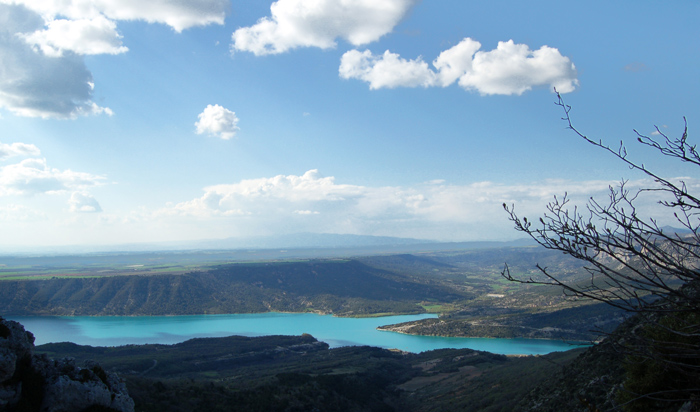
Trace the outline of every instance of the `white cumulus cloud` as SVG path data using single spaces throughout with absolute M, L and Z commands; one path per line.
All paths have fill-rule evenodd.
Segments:
M 607 198 L 609 185 L 616 186 L 616 181 L 586 181 L 548 180 L 526 184 L 502 184 L 488 181 L 457 185 L 438 180 L 411 186 L 390 186 L 374 187 L 335 182 L 335 178 L 321 175 L 318 170 L 310 170 L 301 175 L 281 175 L 264 178 L 241 180 L 235 183 L 205 187 L 201 196 L 162 208 L 146 218 L 166 224 L 183 224 L 189 221 L 207 233 L 215 231 L 223 236 L 274 233 L 322 232 L 398 236 L 445 240 L 457 240 L 493 238 L 511 238 L 517 235 L 502 208 L 502 204 L 515 204 L 519 214 L 534 217 L 540 216 L 555 195 L 560 196 L 567 192 L 573 204 L 584 205 L 591 195 L 599 199 Z M 658 199 L 650 198 L 640 202 L 640 209 L 655 210 Z M 649 187 L 652 181 L 629 181 L 628 188 Z M 698 183 L 687 179 L 688 184 Z
M 333 177 L 324 177 L 316 170 L 310 170 L 300 176 L 294 175 L 280 175 L 269 178 L 249 179 L 236 183 L 211 186 L 204 188 L 205 193 L 202 197 L 175 205 L 171 209 L 169 213 L 200 215 L 218 215 L 230 213 L 241 215 L 273 213 L 284 209 L 281 204 L 294 205 L 284 213 L 306 214 L 298 211 L 309 211 L 317 209 L 305 205 L 340 202 L 357 197 L 360 193 L 360 188 L 352 185 L 339 185 L 335 183 Z
M 82 172 L 77 172 L 70 170 L 61 170 L 54 168 L 49 168 L 45 159 L 30 158 L 15 164 L 0 167 L 0 196 L 7 195 L 23 195 L 52 194 L 82 190 L 102 184 L 104 177 Z
M 95 213 L 102 212 L 102 208 L 94 197 L 86 193 L 77 192 L 73 192 L 69 200 L 69 211 L 77 213 Z
M 409 11 L 416 1 L 410 0 L 278 0 L 271 5 L 271 16 L 261 18 L 254 26 L 239 28 L 232 34 L 232 51 L 246 51 L 261 55 L 282 53 L 298 47 L 318 47 L 324 49 L 336 47 L 336 38 L 341 38 L 356 46 L 373 42 L 391 31 Z
M 38 47 L 46 56 L 58 57 L 62 56 L 64 51 L 70 51 L 83 55 L 108 54 L 118 54 L 126 52 L 128 48 L 122 45 L 121 37 L 116 29 L 116 23 L 100 15 L 91 19 L 70 20 L 62 19 L 50 21 L 47 25 L 47 29 L 19 35 L 29 44 Z
M 208 105 L 203 112 L 198 115 L 199 120 L 195 124 L 197 134 L 207 134 L 219 137 L 226 140 L 233 138 L 239 129 L 238 124 L 239 120 L 235 113 L 219 105 Z
M 459 85 L 466 89 L 476 90 L 483 95 L 494 94 L 515 94 L 519 95 L 537 86 L 548 86 L 556 88 L 560 93 L 567 93 L 573 91 L 578 83 L 576 77 L 577 73 L 575 67 L 569 58 L 562 56 L 557 49 L 546 46 L 532 52 L 526 44 L 516 44 L 511 40 L 505 42 L 499 42 L 496 50 L 475 53 L 472 63 L 472 70 L 467 70 L 459 79 Z
M 228 0 L 151 0 L 147 1 L 135 0 L 0 0 L 0 3 L 21 5 L 41 15 L 47 21 L 53 20 L 59 15 L 71 20 L 93 19 L 101 15 L 111 20 L 124 20 L 128 21 L 139 20 L 151 23 L 159 23 L 168 25 L 178 32 L 191 27 L 213 24 L 223 24 L 225 17 L 230 5 Z
M 36 156 L 40 155 L 40 150 L 35 145 L 31 144 L 21 143 L 18 142 L 10 144 L 0 143 L 0 160 L 4 160 L 11 157 L 18 156 Z
M 122 43 L 122 38 L 117 29 L 117 22 L 137 20 L 168 25 L 178 32 L 191 27 L 223 23 L 230 5 L 227 0 L 0 0 L 0 100 L 0 108 L 5 108 L 19 116 L 50 118 L 74 118 L 85 115 L 104 114 L 113 115 L 108 107 L 101 107 L 92 101 L 93 85 L 92 75 L 85 65 L 82 55 L 125 53 L 128 49 Z
M 414 60 L 404 60 L 399 55 L 386 51 L 383 55 L 375 56 L 369 51 L 360 52 L 356 50 L 348 51 L 342 56 L 338 75 L 345 79 L 358 79 L 369 83 L 370 89 L 402 87 L 428 87 L 435 86 L 446 87 L 456 82 L 466 90 L 474 90 L 483 95 L 519 95 L 535 87 L 549 86 L 564 94 L 573 91 L 578 84 L 577 72 L 573 63 L 554 48 L 545 46 L 533 51 L 525 44 L 516 44 L 511 40 L 499 43 L 496 49 L 489 51 L 480 51 L 481 44 L 470 38 L 465 38 L 457 45 L 441 53 L 432 63 L 434 71 L 420 57 Z
M 353 78 L 365 81 L 370 84 L 370 89 L 405 87 L 428 87 L 435 85 L 436 75 L 422 59 L 408 60 L 400 58 L 398 54 L 391 53 L 387 50 L 382 56 L 375 56 L 368 50 L 362 52 L 352 50 L 345 53 L 342 57 L 339 72 L 341 78 L 349 79 Z
M 17 115 L 21 116 L 51 118 L 74 118 L 78 116 L 104 113 L 112 115 L 110 108 L 101 107 L 92 101 L 93 83 L 92 75 L 86 67 L 82 57 L 72 54 L 59 57 L 51 57 L 35 51 L 18 34 L 27 34 L 41 29 L 44 24 L 41 16 L 23 7 L 0 4 L 0 80 L 0 108 L 5 108 Z
M 433 65 L 437 70 L 439 74 L 439 85 L 445 87 L 450 85 L 466 73 L 472 71 L 472 57 L 481 47 L 480 43 L 470 38 L 464 38 L 461 42 L 449 49 L 444 51 L 434 60 Z

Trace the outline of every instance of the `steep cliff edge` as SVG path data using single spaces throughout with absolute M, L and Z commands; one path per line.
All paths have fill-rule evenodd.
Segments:
M 72 357 L 58 360 L 51 359 L 44 355 L 34 355 L 34 336 L 17 322 L 6 320 L 0 317 L 0 411 L 37 411 L 48 412 L 105 411 L 134 412 L 134 402 L 128 394 L 125 383 L 115 374 L 107 372 L 95 362 L 86 362 L 84 367 L 77 367 Z

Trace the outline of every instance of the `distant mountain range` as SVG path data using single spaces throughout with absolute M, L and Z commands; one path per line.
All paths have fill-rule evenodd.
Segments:
M 410 245 L 432 243 L 442 243 L 437 241 L 381 236 L 374 236 L 343 234 L 313 233 L 298 233 L 276 236 L 260 236 L 244 238 L 228 238 L 216 240 L 207 240 L 196 242 L 191 242 L 194 249 L 260 249 L 283 248 L 347 248 L 373 246 L 402 245 Z
M 382 236 L 375 236 L 344 234 L 312 233 L 298 233 L 275 236 L 261 236 L 240 238 L 236 237 L 193 241 L 182 241 L 147 243 L 138 243 L 114 245 L 81 245 L 59 246 L 13 247 L 0 248 L 0 255 L 28 254 L 37 255 L 59 255 L 116 252 L 192 251 L 221 250 L 311 249 L 319 250 L 323 256 L 332 251 L 351 250 L 362 251 L 380 249 L 390 252 L 409 252 L 417 250 L 425 250 L 466 249 L 511 246 L 523 246 L 532 242 L 524 239 L 502 242 L 488 241 L 466 242 L 442 242 L 431 240 Z

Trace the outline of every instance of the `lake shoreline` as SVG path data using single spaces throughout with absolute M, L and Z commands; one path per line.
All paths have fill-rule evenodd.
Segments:
M 336 318 L 359 319 L 372 319 L 385 317 L 402 316 L 427 315 L 434 315 L 427 318 L 439 319 L 439 315 L 432 313 L 409 314 L 397 313 L 391 313 L 364 315 L 343 316 L 322 311 L 291 312 L 283 311 L 269 311 L 267 312 L 233 313 L 213 314 L 165 315 L 0 315 L 8 319 L 13 316 L 22 317 L 44 317 L 48 318 L 55 317 L 67 318 L 74 317 L 113 318 L 130 317 L 179 317 L 245 315 L 280 314 L 312 314 L 322 316 L 331 316 Z M 419 336 L 449 338 L 482 339 L 522 339 L 552 341 L 557 341 L 572 342 L 576 345 L 587 345 L 591 342 L 585 341 L 569 341 L 565 339 L 557 338 L 549 338 L 522 336 L 503 337 L 476 335 L 451 335 L 412 333 L 401 330 L 403 328 L 389 328 L 397 324 L 390 324 L 386 325 L 380 325 L 376 329 L 383 332 L 392 332 L 410 336 Z
M 586 341 L 569 341 L 565 339 L 551 338 L 531 337 L 523 336 L 505 337 L 483 336 L 453 336 L 433 334 L 421 334 L 405 332 L 397 330 L 388 329 L 383 326 L 378 326 L 377 331 L 396 333 L 411 336 L 441 337 L 446 338 L 453 338 L 457 339 L 461 338 L 468 339 L 522 339 L 533 340 L 554 341 L 558 341 L 570 343 L 576 346 L 583 346 L 590 345 L 590 342 Z
M 215 315 L 143 316 L 94 316 L 74 317 L 60 316 L 6 317 L 20 322 L 37 337 L 37 344 L 69 341 L 80 345 L 99 346 L 118 346 L 132 344 L 173 344 L 196 338 L 239 336 L 301 335 L 307 333 L 333 347 L 352 346 L 368 346 L 397 349 L 413 353 L 446 348 L 466 348 L 504 354 L 542 354 L 570 349 L 577 346 L 555 340 L 512 338 L 472 338 L 427 336 L 392 333 L 388 334 L 378 328 L 384 324 L 391 324 L 437 317 L 433 314 L 409 315 L 367 318 L 347 318 L 311 313 L 293 313 L 267 312 L 255 314 Z

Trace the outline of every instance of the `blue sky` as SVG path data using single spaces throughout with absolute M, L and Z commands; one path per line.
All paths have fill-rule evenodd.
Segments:
M 568 192 L 579 203 L 591 196 L 605 198 L 607 187 L 626 177 L 633 188 L 650 184 L 615 160 L 567 132 L 551 89 L 556 86 L 573 109 L 573 122 L 582 132 L 610 143 L 630 142 L 630 155 L 670 178 L 683 178 L 693 189 L 698 183 L 692 171 L 635 145 L 633 128 L 650 135 L 656 125 L 673 137 L 679 135 L 686 115 L 692 140 L 699 111 L 700 4 L 694 1 L 534 2 L 505 1 L 317 0 L 241 1 L 217 0 L 136 2 L 131 0 L 0 0 L 0 243 L 0 247 L 153 242 L 312 232 L 395 236 L 454 241 L 519 238 L 500 206 L 505 201 L 525 215 L 539 215 L 553 195 Z M 664 222 L 663 212 L 648 200 L 643 209 Z

